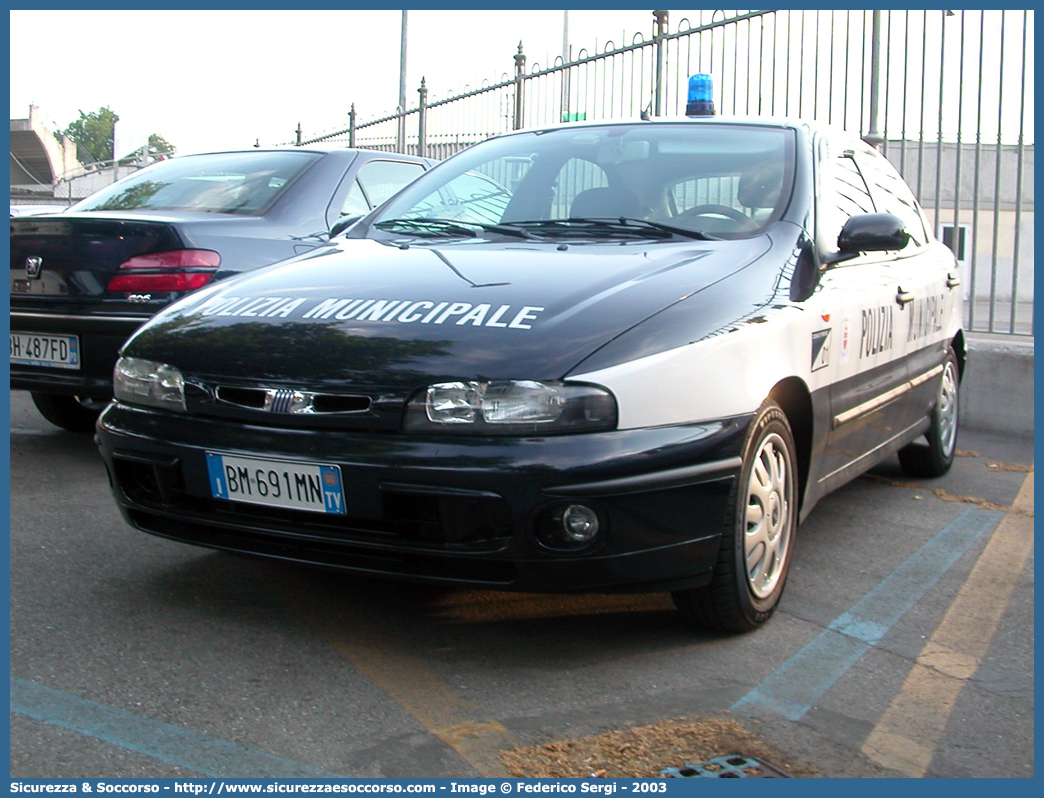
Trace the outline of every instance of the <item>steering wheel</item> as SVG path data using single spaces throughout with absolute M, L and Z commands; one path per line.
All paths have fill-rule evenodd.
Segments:
M 708 222 L 715 217 L 725 217 L 719 219 L 719 224 L 711 224 L 708 228 L 708 232 L 716 232 L 727 233 L 732 232 L 739 233 L 755 231 L 759 228 L 758 222 L 748 217 L 740 211 L 729 206 L 717 204 L 706 204 L 696 206 L 680 213 L 677 218 L 709 217 Z
M 724 216 L 740 223 L 750 223 L 752 220 L 741 212 L 732 207 L 718 204 L 707 204 L 703 205 L 699 205 L 677 214 L 682 217 L 692 217 L 713 215 Z

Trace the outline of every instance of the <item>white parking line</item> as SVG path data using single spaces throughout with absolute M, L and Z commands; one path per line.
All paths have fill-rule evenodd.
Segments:
M 815 702 L 888 632 L 891 628 L 915 603 L 921 599 L 963 554 L 1002 518 L 998 512 L 969 509 L 941 530 L 847 611 L 838 616 L 830 625 L 733 705 L 734 709 L 746 704 L 756 704 L 772 710 L 792 721 L 800 720 Z

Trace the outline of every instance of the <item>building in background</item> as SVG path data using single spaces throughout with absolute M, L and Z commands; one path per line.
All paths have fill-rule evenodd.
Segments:
M 57 205 L 62 206 L 70 204 L 55 195 L 55 184 L 69 175 L 85 169 L 77 157 L 76 144 L 65 136 L 60 138 L 43 125 L 36 106 L 30 106 L 28 119 L 10 119 L 10 185 L 12 205 Z
M 29 206 L 48 206 L 65 207 L 83 199 L 124 176 L 140 168 L 153 159 L 146 153 L 137 154 L 119 161 L 118 168 L 114 169 L 112 161 L 84 164 L 79 161 L 76 143 L 67 137 L 56 134 L 43 125 L 37 106 L 30 106 L 28 119 L 10 119 L 10 200 L 13 215 Z

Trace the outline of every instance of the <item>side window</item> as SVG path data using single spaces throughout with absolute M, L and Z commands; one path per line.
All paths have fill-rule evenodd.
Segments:
M 611 216 L 633 216 L 638 215 L 632 210 L 626 213 L 622 206 L 627 197 L 621 195 L 617 192 L 610 192 L 608 176 L 600 166 L 587 160 L 572 158 L 563 165 L 556 178 L 551 207 L 550 218 L 557 219 Z M 579 196 L 580 202 L 576 202 Z
M 340 215 L 352 213 L 366 212 L 380 204 L 425 172 L 422 164 L 394 161 L 376 160 L 366 163 L 361 167 Z M 368 207 L 364 210 L 360 210 L 360 200 L 365 201 Z
M 840 157 L 835 163 L 836 168 L 834 185 L 836 205 L 842 228 L 846 220 L 853 215 L 868 213 L 873 213 L 877 210 L 865 181 L 854 161 L 851 157 Z
M 877 206 L 880 211 L 893 214 L 903 221 L 913 246 L 924 246 L 927 242 L 928 238 L 922 213 L 912 192 L 897 171 L 884 157 L 877 154 L 859 154 L 859 164 L 869 182 Z
M 357 178 L 353 182 L 350 190 L 340 211 L 340 216 L 351 215 L 364 215 L 371 210 L 371 208 Z
M 860 214 L 877 212 L 869 190 L 853 158 L 846 155 L 827 161 L 829 170 L 825 176 L 825 185 L 828 189 L 823 195 L 823 206 L 820 210 L 820 220 L 823 234 L 820 238 L 820 245 L 832 250 L 836 249 L 837 239 L 844 225 L 851 216 Z

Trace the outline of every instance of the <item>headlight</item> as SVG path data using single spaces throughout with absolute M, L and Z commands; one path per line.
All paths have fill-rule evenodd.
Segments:
M 181 371 L 169 365 L 131 357 L 122 357 L 117 361 L 114 371 L 114 395 L 120 401 L 132 404 L 144 405 L 182 412 L 186 412 L 184 382 Z
M 405 424 L 406 430 L 489 435 L 550 434 L 614 429 L 617 421 L 616 400 L 608 391 L 598 386 L 555 382 L 519 381 L 498 380 L 494 381 L 462 381 L 433 384 L 419 392 L 408 403 Z

